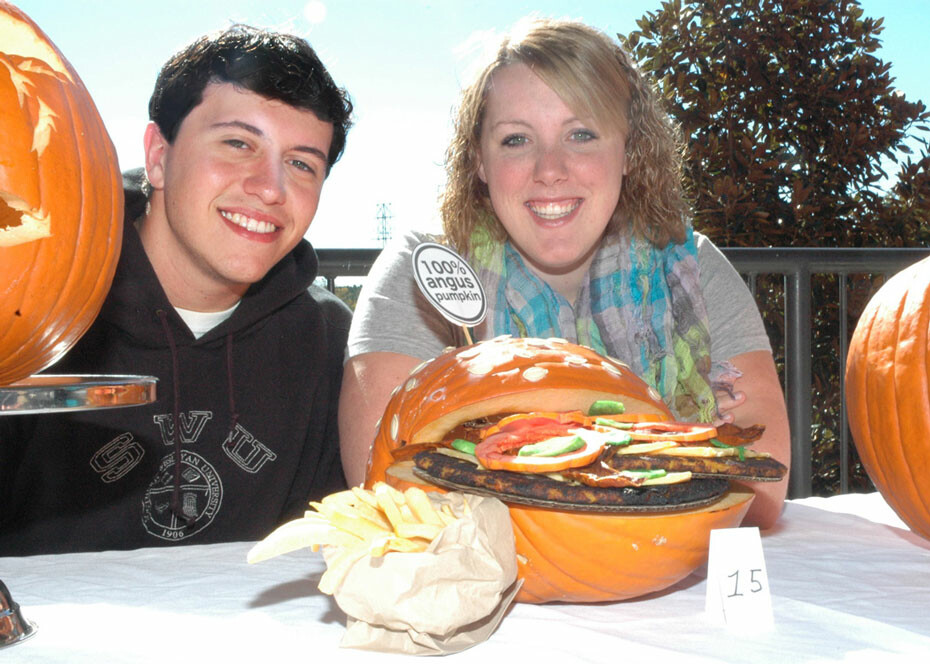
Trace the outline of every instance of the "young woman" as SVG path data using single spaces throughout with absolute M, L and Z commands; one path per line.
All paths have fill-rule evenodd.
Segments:
M 679 419 L 766 425 L 766 434 L 753 448 L 771 453 L 787 465 L 790 451 L 786 410 L 767 337 L 750 292 L 719 250 L 691 228 L 681 183 L 680 142 L 676 128 L 660 107 L 654 91 L 625 52 L 601 32 L 575 22 L 538 20 L 518 25 L 474 82 L 464 91 L 447 160 L 448 183 L 442 201 L 443 241 L 464 255 L 480 276 L 489 302 L 488 316 L 474 331 L 476 340 L 505 335 L 565 338 L 626 361 L 659 392 Z M 350 485 L 362 481 L 377 422 L 393 390 L 418 363 L 465 341 L 463 331 L 443 319 L 419 293 L 412 274 L 411 251 L 428 237 L 414 232 L 385 250 L 377 260 L 362 291 L 352 325 L 340 404 L 340 429 L 343 463 Z M 749 521 L 764 528 L 772 525 L 780 512 L 788 483 L 759 484 Z M 737 392 L 725 390 L 740 373 Z

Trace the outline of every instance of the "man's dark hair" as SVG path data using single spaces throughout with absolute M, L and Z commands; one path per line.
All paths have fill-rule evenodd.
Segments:
M 170 144 L 174 141 L 181 123 L 191 110 L 202 102 L 204 89 L 212 82 L 228 82 L 269 99 L 280 100 L 293 107 L 312 111 L 321 121 L 333 123 L 333 137 L 328 156 L 327 173 L 343 153 L 347 133 L 351 125 L 352 104 L 345 90 L 336 85 L 311 46 L 305 40 L 292 35 L 268 31 L 237 23 L 224 31 L 203 36 L 173 56 L 161 69 L 149 104 L 149 116 Z

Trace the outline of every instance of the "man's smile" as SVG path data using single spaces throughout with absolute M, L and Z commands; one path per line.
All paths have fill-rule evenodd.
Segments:
M 273 224 L 266 221 L 261 221 L 243 214 L 220 210 L 220 214 L 223 218 L 232 223 L 251 232 L 262 234 L 267 234 L 275 232 L 278 228 Z

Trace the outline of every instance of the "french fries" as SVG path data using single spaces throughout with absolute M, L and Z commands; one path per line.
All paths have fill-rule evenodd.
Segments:
M 332 546 L 338 550 L 327 554 L 327 570 L 320 579 L 319 588 L 322 593 L 333 594 L 353 563 L 367 555 L 380 558 L 390 552 L 423 552 L 445 527 L 458 519 L 447 503 L 437 510 L 423 489 L 412 487 L 402 492 L 380 481 L 371 491 L 358 487 L 328 495 L 319 502 L 312 502 L 304 517 L 284 524 L 252 547 L 247 556 L 248 563 L 255 563 L 305 547 L 315 551 L 321 546 Z M 470 511 L 466 502 L 464 507 L 466 514 Z

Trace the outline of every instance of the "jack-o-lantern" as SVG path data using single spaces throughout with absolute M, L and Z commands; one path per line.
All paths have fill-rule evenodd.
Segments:
M 76 72 L 46 36 L 21 10 L 0 0 L 0 216 L 0 385 L 10 384 L 48 367 L 80 338 L 96 317 L 111 283 L 120 248 L 122 228 L 123 194 L 116 154 L 95 105 Z

